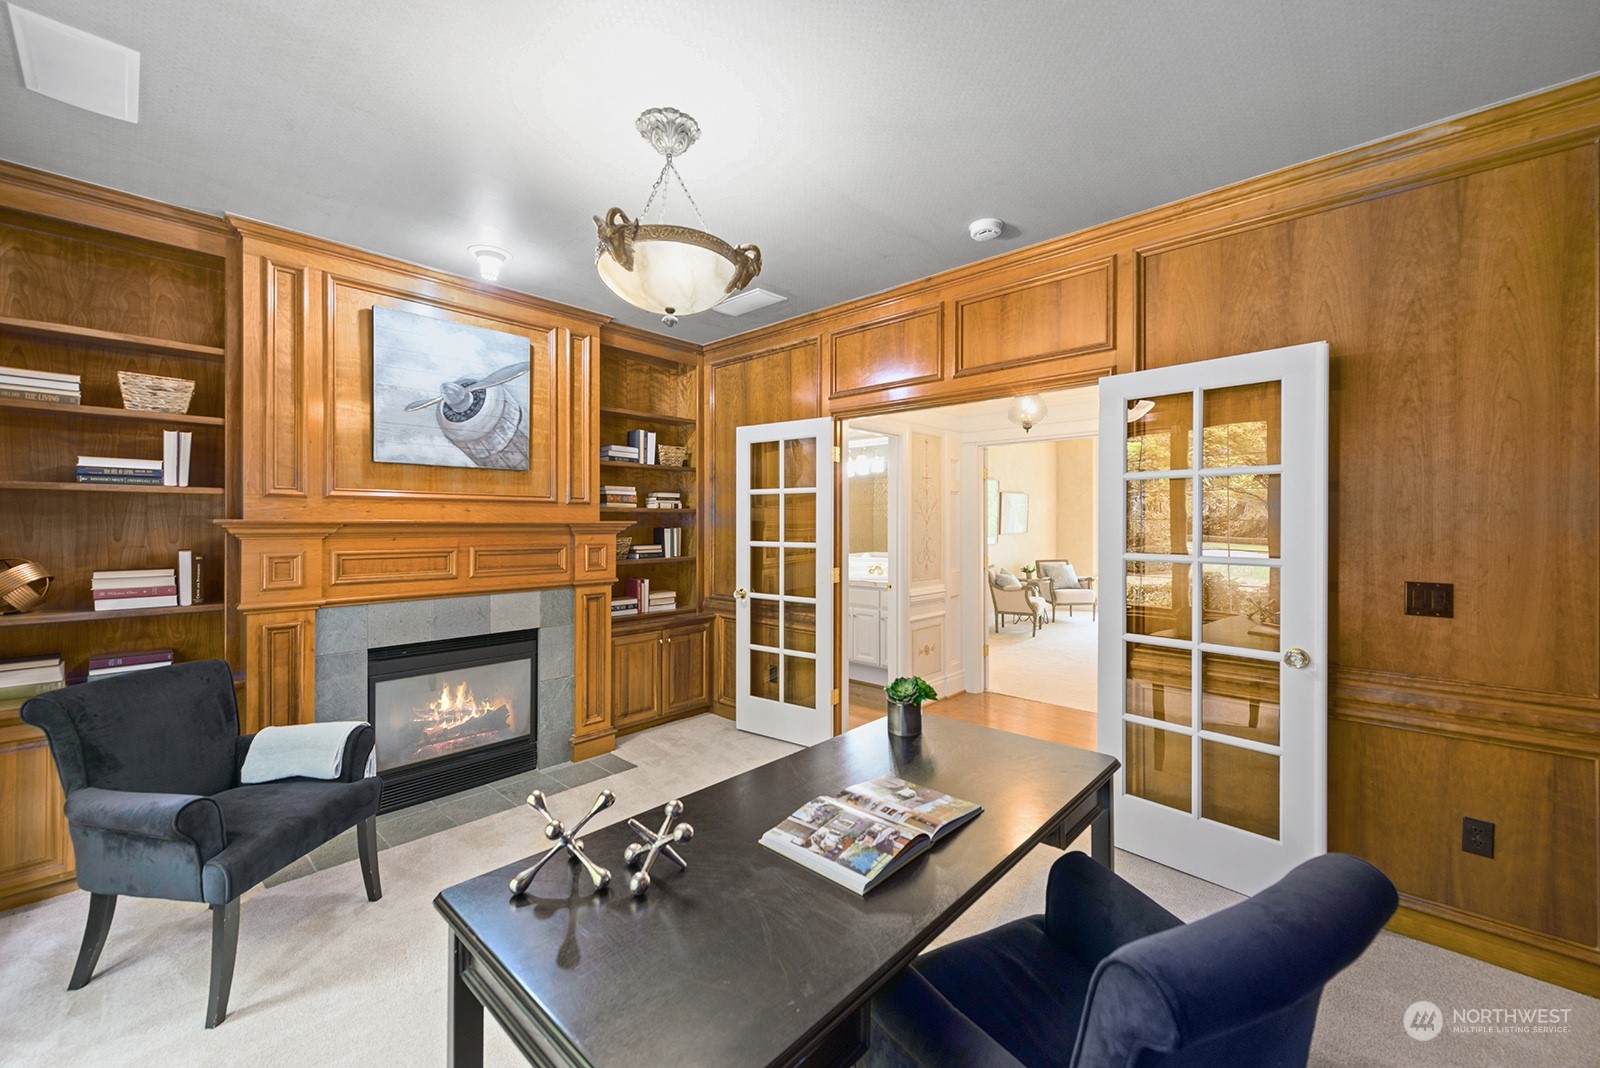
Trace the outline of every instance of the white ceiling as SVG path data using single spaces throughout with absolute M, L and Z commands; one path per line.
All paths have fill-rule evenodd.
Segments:
M 1593 0 L 921 0 L 542 2 L 538 0 L 273 0 L 197 3 L 174 0 L 23 0 L 23 6 L 142 52 L 143 87 L 137 126 L 88 113 L 23 89 L 14 44 L 0 50 L 0 157 L 210 213 L 232 212 L 448 271 L 475 274 L 466 246 L 483 241 L 512 251 L 500 283 L 666 333 L 654 317 L 621 304 L 595 277 L 593 214 L 641 208 L 661 161 L 633 131 L 633 118 L 648 106 L 676 106 L 699 119 L 705 135 L 679 166 L 715 234 L 762 247 L 766 267 L 758 283 L 790 300 L 739 319 L 705 314 L 686 319 L 671 333 L 696 343 L 709 341 L 1600 71 L 1600 4 Z M 983 215 L 1010 223 L 1000 241 L 972 243 L 965 227 Z

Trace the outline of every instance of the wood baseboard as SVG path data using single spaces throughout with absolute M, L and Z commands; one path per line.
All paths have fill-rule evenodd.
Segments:
M 72 892 L 77 889 L 74 877 L 70 874 L 63 880 L 33 887 L 0 897 L 0 912 L 44 900 Z
M 603 733 L 579 738 L 575 737 L 571 740 L 572 760 L 576 762 L 611 752 L 615 749 L 616 731 L 608 731 Z
M 1455 921 L 1402 906 L 1387 926 L 1390 931 L 1410 937 L 1594 997 L 1600 997 L 1600 961 L 1587 961 L 1508 937 L 1483 931 Z

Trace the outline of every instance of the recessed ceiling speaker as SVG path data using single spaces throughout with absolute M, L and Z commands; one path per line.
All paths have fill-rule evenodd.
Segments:
M 992 240 L 1001 236 L 1005 225 L 1002 220 L 995 218 L 984 218 L 972 222 L 969 226 L 969 233 L 972 239 L 979 242 Z

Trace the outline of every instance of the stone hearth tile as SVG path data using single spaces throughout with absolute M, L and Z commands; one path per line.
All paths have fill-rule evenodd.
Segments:
M 351 828 L 313 851 L 307 857 L 316 870 L 321 871 L 357 858 L 358 848 L 355 829 Z
M 432 638 L 439 640 L 480 635 L 488 631 L 490 614 L 490 596 L 480 596 L 440 599 L 434 602 L 433 627 Z
M 308 858 L 303 857 L 263 880 L 263 886 L 272 887 L 312 873 L 317 870 Z
M 528 796 L 533 790 L 540 790 L 548 796 L 558 793 L 567 788 L 564 784 L 539 771 L 532 771 L 500 780 L 492 784 L 492 787 L 517 805 L 524 805 Z
M 541 595 L 537 590 L 512 593 L 489 594 L 489 633 L 495 633 L 541 627 Z
M 543 591 L 541 607 L 541 627 L 573 625 L 574 621 L 574 591 L 569 588 Z
M 315 707 L 316 720 L 320 722 L 338 720 L 365 720 L 367 716 L 367 653 L 363 650 L 316 656 Z
M 603 769 L 608 774 L 614 774 L 633 769 L 637 765 L 633 764 L 614 753 L 607 753 L 590 759 L 587 763 Z
M 610 772 L 598 766 L 591 760 L 574 764 L 569 763 L 543 769 L 546 774 L 569 787 L 574 788 L 607 776 Z
M 367 605 L 340 607 L 319 609 L 316 618 L 316 654 L 319 658 L 325 655 L 337 653 L 364 652 L 367 648 Z
M 378 833 L 381 843 L 386 846 L 393 846 L 418 839 L 455 826 L 454 822 L 434 805 L 430 803 L 378 816 Z
M 569 678 L 575 676 L 575 627 L 571 625 L 552 626 L 546 625 L 540 629 L 538 645 L 538 672 L 540 680 L 549 679 Z
M 429 641 L 433 636 L 434 601 L 404 601 L 370 605 L 368 611 L 368 648 L 375 648 Z
M 541 678 L 538 687 L 538 725 L 537 742 L 538 758 L 541 770 L 548 766 L 567 762 L 571 756 L 571 738 L 574 722 L 574 680 L 570 677 L 549 679 Z
M 517 807 L 517 803 L 489 786 L 482 786 L 437 800 L 436 809 L 457 825 L 462 825 L 493 814 Z

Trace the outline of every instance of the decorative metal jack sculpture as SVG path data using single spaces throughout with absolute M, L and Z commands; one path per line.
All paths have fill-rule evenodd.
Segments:
M 516 875 L 509 884 L 512 896 L 522 896 L 545 864 L 564 849 L 568 852 L 570 861 L 581 864 L 587 871 L 597 891 L 606 889 L 610 879 L 610 870 L 595 865 L 584 852 L 584 843 L 577 836 L 589 820 L 615 802 L 615 794 L 608 789 L 601 791 L 588 812 L 570 832 L 548 809 L 545 796 L 541 791 L 535 790 L 528 796 L 527 803 L 543 816 L 547 822 L 544 833 L 548 840 L 560 842 L 532 866 Z
M 649 869 L 659 853 L 664 855 L 681 869 L 687 869 L 687 864 L 670 843 L 682 844 L 693 838 L 694 828 L 685 821 L 672 828 L 673 820 L 683 813 L 682 801 L 674 799 L 663 808 L 664 820 L 659 831 L 652 831 L 631 817 L 627 823 L 639 836 L 644 844 L 630 844 L 624 851 L 624 863 L 630 867 L 639 866 L 639 870 L 630 877 L 629 887 L 634 896 L 644 896 L 651 884 Z

